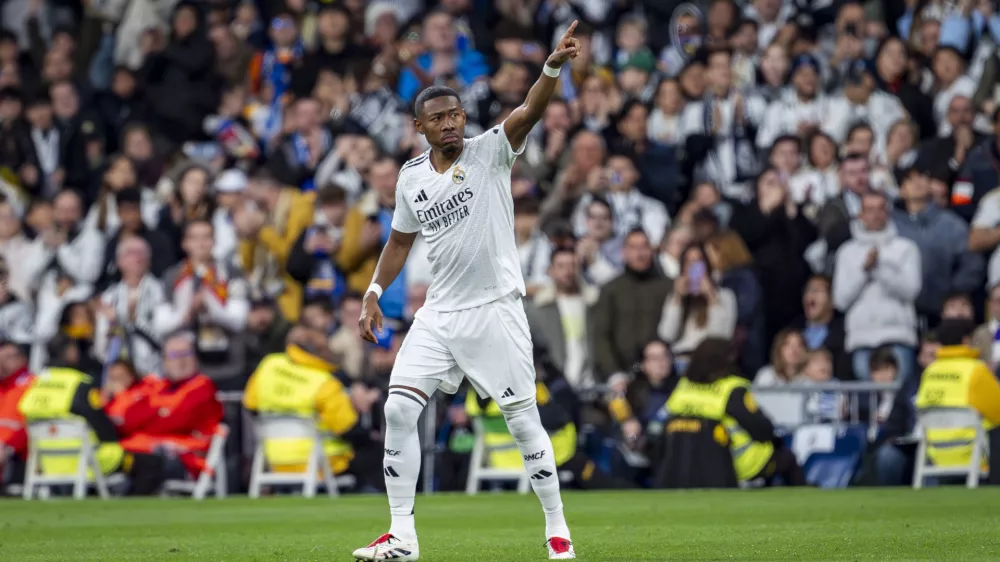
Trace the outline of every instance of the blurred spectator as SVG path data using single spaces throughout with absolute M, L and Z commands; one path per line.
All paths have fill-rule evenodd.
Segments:
M 759 370 L 753 380 L 755 386 L 762 389 L 767 388 L 778 389 L 787 385 L 796 385 L 804 382 L 803 370 L 809 357 L 803 337 L 797 332 L 785 329 L 777 334 L 771 347 L 770 364 Z M 778 426 L 793 427 L 804 421 L 806 395 L 796 392 L 761 392 L 757 396 L 761 408 Z
M 875 54 L 875 78 L 879 88 L 884 92 L 897 97 L 905 110 L 916 123 L 922 139 L 930 139 L 935 137 L 937 126 L 933 112 L 933 100 L 911 82 L 910 57 L 905 40 L 891 35 L 882 41 Z
M 931 170 L 946 170 L 951 174 L 957 173 L 962 167 L 967 157 L 975 146 L 981 144 L 985 136 L 973 128 L 977 116 L 972 97 L 957 95 L 950 100 L 947 111 L 947 121 L 950 126 L 951 133 L 940 138 L 927 139 L 921 146 L 918 156 L 918 160 L 928 162 Z
M 233 258 L 237 250 L 238 239 L 233 222 L 234 209 L 242 203 L 241 195 L 248 183 L 248 179 L 245 173 L 238 169 L 228 169 L 219 174 L 216 178 L 214 184 L 214 203 L 215 211 L 212 216 L 212 221 L 216 242 L 213 254 L 216 259 L 225 261 Z
M 593 359 L 590 352 L 593 308 L 599 299 L 599 291 L 585 282 L 581 277 L 578 257 L 572 249 L 558 248 L 551 253 L 551 263 L 548 269 L 549 282 L 541 288 L 525 306 L 533 341 L 540 342 L 548 351 L 552 362 L 574 389 L 588 388 L 594 384 Z
M 844 317 L 834 307 L 831 291 L 833 286 L 830 278 L 820 275 L 814 275 L 806 284 L 802 300 L 804 315 L 793 322 L 789 327 L 802 334 L 807 350 L 825 349 L 831 354 L 834 377 L 840 380 L 853 380 L 854 376 L 851 362 L 845 350 L 845 338 Z
M 971 297 L 965 293 L 952 293 L 944 299 L 940 312 L 940 320 L 957 319 L 975 320 L 975 315 Z
M 131 187 L 118 192 L 114 197 L 117 209 L 116 220 L 120 225 L 108 239 L 104 252 L 104 264 L 98 286 L 101 290 L 122 279 L 117 263 L 117 249 L 124 240 L 131 237 L 136 237 L 145 241 L 150 250 L 150 273 L 157 278 L 161 277 L 169 267 L 178 262 L 174 242 L 162 230 L 149 228 L 141 216 L 142 195 L 138 189 Z
M 104 410 L 116 427 L 120 436 L 125 437 L 134 434 L 159 414 L 150 407 L 150 397 L 155 388 L 155 377 L 145 378 L 137 372 L 134 366 L 126 360 L 120 359 L 110 364 L 106 370 L 106 377 L 101 389 L 102 397 L 105 403 Z
M 968 249 L 968 225 L 949 210 L 938 208 L 931 200 L 929 182 L 926 175 L 914 167 L 904 173 L 900 186 L 901 205 L 893 211 L 892 221 L 900 236 L 913 241 L 920 250 L 922 271 L 922 288 L 916 302 L 917 313 L 929 318 L 929 325 L 935 325 L 945 297 L 955 292 L 973 292 L 982 286 L 983 266 L 982 258 Z
M 858 216 L 862 208 L 861 201 L 863 196 L 871 191 L 870 178 L 870 170 L 867 154 L 851 153 L 846 155 L 839 167 L 839 196 L 828 200 L 822 207 L 816 217 L 816 225 L 820 236 L 825 244 L 826 260 L 828 264 L 820 269 L 825 271 L 832 267 L 834 258 L 841 245 L 851 237 L 851 221 Z
M 895 357 L 891 348 L 883 347 L 878 349 L 873 353 L 869 364 L 869 368 L 873 382 L 879 384 L 892 384 L 898 381 L 899 369 Z M 891 412 L 894 400 L 894 391 L 881 391 L 877 396 L 876 403 L 870 406 L 876 408 L 876 417 L 877 423 L 882 424 L 887 420 Z
M 705 339 L 710 337 L 729 339 L 733 337 L 737 322 L 737 299 L 731 290 L 718 286 L 714 276 L 714 271 L 703 247 L 695 244 L 688 247 L 682 255 L 681 274 L 673 285 L 673 293 L 664 303 L 662 315 L 658 328 L 659 337 L 670 343 L 675 356 L 675 361 L 682 372 L 687 362 L 688 355 Z
M 634 162 L 626 155 L 616 154 L 609 157 L 605 168 L 597 173 L 597 177 L 593 185 L 588 185 L 589 192 L 580 198 L 573 216 L 574 231 L 578 237 L 584 237 L 588 229 L 587 225 L 590 203 L 598 196 L 604 197 L 611 207 L 613 215 L 612 221 L 616 237 L 621 237 L 637 227 L 643 229 L 654 246 L 659 246 L 669 224 L 669 217 L 663 204 L 640 193 L 635 184 L 639 177 Z
M 181 329 L 193 332 L 193 344 L 202 373 L 214 380 L 219 385 L 237 384 L 239 389 L 248 373 L 247 352 L 238 335 L 246 328 L 249 311 L 249 290 L 241 272 L 229 263 L 215 260 L 212 255 L 214 240 L 212 225 L 206 219 L 187 222 L 183 245 L 187 258 L 164 274 L 164 285 L 168 290 L 165 303 L 157 309 L 154 325 L 159 334 L 169 334 Z
M 5 258 L 0 258 L 0 341 L 7 340 L 23 345 L 31 343 L 34 339 L 33 333 L 35 316 L 31 300 L 23 299 L 14 293 L 10 283 L 11 276 L 9 264 Z
M 329 339 L 329 347 L 337 359 L 341 371 L 354 381 L 361 378 L 364 365 L 366 344 L 361 338 L 356 324 L 361 315 L 361 295 L 353 292 L 348 292 L 341 298 L 337 315 L 338 326 Z
M 744 206 L 736 207 L 729 225 L 745 242 L 754 259 L 754 263 L 763 289 L 763 308 L 765 323 L 764 342 L 770 341 L 777 332 L 801 314 L 801 302 L 797 299 L 789 299 L 787 295 L 800 293 L 811 273 L 808 266 L 802 256 L 806 249 L 816 238 L 816 229 L 804 215 L 789 193 L 787 184 L 774 169 L 768 169 L 757 178 L 755 200 Z
M 994 135 L 977 145 L 968 152 L 950 191 L 950 199 L 953 210 L 962 218 L 973 221 L 973 226 L 982 229 L 995 227 L 1000 222 L 991 220 L 997 213 L 992 209 L 998 205 L 994 197 L 987 203 L 986 196 L 1000 184 L 1000 171 L 991 165 L 992 159 L 1000 150 L 1000 137 L 997 133 L 1000 129 L 1000 109 L 991 116 Z M 975 245 L 969 245 L 972 250 L 989 251 L 996 247 L 998 240 L 994 237 L 977 240 Z M 1000 273 L 991 273 L 990 279 L 994 280 Z M 973 218 L 981 213 L 978 220 Z
M 272 172 L 276 181 L 284 185 L 297 187 L 305 191 L 315 190 L 317 186 L 314 177 L 327 154 L 336 155 L 339 159 L 343 159 L 346 145 L 339 142 L 335 151 L 333 134 L 324 123 L 321 104 L 314 98 L 303 98 L 296 101 L 291 111 L 295 119 L 289 124 L 293 132 L 282 139 L 269 161 L 269 168 Z
M 709 178 L 718 185 L 725 196 L 740 200 L 748 199 L 750 195 L 749 183 L 759 171 L 759 162 L 755 153 L 754 138 L 766 110 L 765 102 L 760 98 L 731 88 L 733 80 L 731 52 L 726 49 L 716 49 L 709 52 L 707 59 L 708 67 L 705 77 L 710 89 L 708 100 L 695 102 L 685 108 L 682 124 L 682 135 L 686 142 L 686 148 L 689 160 L 695 165 L 699 177 Z
M 287 334 L 293 326 L 282 317 L 273 301 L 265 298 L 251 299 L 246 330 L 243 335 L 246 343 L 247 354 L 247 364 L 255 365 L 268 354 L 280 352 L 285 346 Z
M 181 245 L 186 223 L 195 220 L 209 220 L 213 218 L 214 204 L 209 193 L 212 179 L 209 170 L 201 165 L 193 163 L 187 163 L 181 166 L 175 177 L 176 178 L 167 195 L 167 203 L 159 212 L 158 229 L 162 231 L 177 245 L 176 252 L 182 256 Z
M 315 217 L 312 226 L 303 232 L 292 248 L 287 261 L 286 269 L 290 277 L 304 287 L 304 299 L 324 298 L 333 303 L 345 289 L 345 277 L 338 268 L 335 259 L 342 247 L 345 220 L 348 210 L 345 192 L 338 186 L 332 185 L 323 188 L 317 192 Z
M 547 274 L 552 248 L 549 239 L 540 228 L 539 221 L 540 204 L 534 198 L 522 198 L 514 200 L 514 233 L 520 257 L 522 273 L 524 277 L 528 296 L 534 295 L 548 279 Z
M 586 207 L 585 230 L 576 243 L 576 250 L 581 262 L 584 277 L 598 286 L 603 286 L 621 272 L 622 264 L 624 237 L 616 236 L 614 225 L 614 211 L 606 198 L 594 197 Z
M 740 359 L 740 365 L 745 373 L 755 373 L 765 362 L 764 319 L 762 308 L 762 292 L 759 280 L 753 268 L 753 260 L 741 238 L 733 231 L 727 230 L 716 234 L 707 240 L 705 247 L 706 255 L 713 271 L 717 271 L 719 286 L 731 290 L 736 299 L 737 311 L 736 330 L 734 334 L 734 343 Z
M 18 407 L 20 400 L 35 378 L 28 369 L 28 355 L 22 347 L 10 340 L 0 340 L 0 482 L 4 481 L 5 470 L 14 465 L 15 459 L 24 459 L 27 452 L 28 440 L 23 416 Z
M 669 279 L 675 279 L 680 273 L 680 260 L 684 250 L 693 240 L 693 232 L 689 225 L 678 225 L 673 228 L 665 235 L 662 243 L 660 249 L 657 262 L 660 268 Z
M 205 467 L 203 456 L 207 451 L 218 424 L 222 421 L 223 408 L 216 397 L 216 387 L 210 379 L 200 372 L 195 345 L 195 335 L 189 332 L 178 332 L 166 337 L 163 343 L 162 361 L 164 378 L 151 381 L 155 386 L 151 391 L 148 406 L 158 414 L 136 432 L 119 442 L 126 451 L 137 454 L 154 454 L 159 456 L 163 468 L 159 472 L 160 478 L 166 478 L 169 463 L 178 462 L 193 476 L 197 476 Z M 147 407 L 139 403 L 138 407 Z
M 140 71 L 145 82 L 152 120 L 159 135 L 172 145 L 176 146 L 190 139 L 199 137 L 204 117 L 216 108 L 218 97 L 213 73 L 214 63 L 214 48 L 207 36 L 199 10 L 194 4 L 179 3 L 172 16 L 169 45 L 157 40 L 153 34 L 144 33 L 140 47 L 146 56 Z
M 655 107 L 651 112 L 647 124 L 647 133 L 650 140 L 665 145 L 675 145 L 681 137 L 681 116 L 684 110 L 685 102 L 679 82 L 675 79 L 664 79 L 658 84 L 654 101 Z
M 459 50 L 454 17 L 443 9 L 430 13 L 423 21 L 423 42 L 426 52 L 415 56 L 407 51 L 401 52 L 399 57 L 406 66 L 399 78 L 398 92 L 405 102 L 411 102 L 420 90 L 439 81 L 447 85 L 459 88 L 467 87 L 477 80 L 487 75 L 488 71 L 484 57 L 478 51 L 471 49 Z
M 904 110 L 898 98 L 877 90 L 874 74 L 867 61 L 858 60 L 850 65 L 844 80 L 842 93 L 832 96 L 827 110 L 829 115 L 824 130 L 830 133 L 833 138 L 839 141 L 846 140 L 848 131 L 852 125 L 861 119 L 870 124 L 877 138 L 885 138 L 892 124 L 905 116 Z
M 883 194 L 871 193 L 864 196 L 859 220 L 851 224 L 852 239 L 845 243 L 837 253 L 833 287 L 834 303 L 846 316 L 846 348 L 852 355 L 855 376 L 861 380 L 870 380 L 868 367 L 871 350 L 885 344 L 892 344 L 903 381 L 914 374 L 914 351 L 917 341 L 917 324 L 915 302 L 921 288 L 920 249 L 911 241 L 898 235 L 894 226 L 888 220 L 887 202 Z
M 646 427 L 653 421 L 678 383 L 679 377 L 673 374 L 673 358 L 669 345 L 661 340 L 653 340 L 644 347 L 642 355 L 635 378 L 628 384 L 625 395 L 632 417 L 621 425 L 623 434 L 634 442 L 644 436 Z
M 836 422 L 840 421 L 844 413 L 846 403 L 843 395 L 833 391 L 826 390 L 812 393 L 806 397 L 805 410 L 809 422 L 813 423 Z M 820 385 L 836 384 L 838 380 L 833 378 L 832 355 L 826 350 L 821 348 L 807 353 L 802 374 L 802 382 L 807 385 L 811 384 Z M 878 354 L 873 354 L 873 361 Z
M 820 68 L 819 62 L 813 55 L 805 54 L 798 57 L 792 62 L 790 73 L 791 86 L 784 91 L 780 100 L 769 104 L 756 138 L 758 146 L 762 149 L 769 149 L 776 139 L 784 135 L 794 135 L 805 137 L 818 130 L 830 116 L 825 110 L 829 104 L 825 95 L 821 92 L 819 80 Z
M 391 158 L 380 158 L 370 168 L 368 181 L 371 188 L 348 213 L 344 223 L 342 244 L 336 256 L 337 264 L 347 278 L 347 284 L 350 290 L 363 294 L 367 290 L 382 248 L 387 241 L 391 228 L 391 220 L 396 204 L 396 181 L 400 168 Z M 405 268 L 397 281 L 383 290 L 390 292 L 388 300 L 382 305 L 384 314 L 392 318 L 402 317 L 402 307 L 404 302 Z
M 158 373 L 160 365 L 160 335 L 154 325 L 154 318 L 157 310 L 165 301 L 162 285 L 149 269 L 151 260 L 151 248 L 141 237 L 127 237 L 116 248 L 116 266 L 122 280 L 113 284 L 101 295 L 95 331 L 93 352 L 96 358 L 107 363 L 120 359 L 131 361 L 139 371 L 145 373 Z
M 570 142 L 569 161 L 555 177 L 552 190 L 543 201 L 541 212 L 545 221 L 554 218 L 569 219 L 586 190 L 590 190 L 592 185 L 596 185 L 601 173 L 601 168 L 604 164 L 606 155 L 606 146 L 601 136 L 585 129 L 575 134 Z
M 635 230 L 626 236 L 623 251 L 625 266 L 624 272 L 603 286 L 593 314 L 593 324 L 595 380 L 605 382 L 611 375 L 629 373 L 635 361 L 641 357 L 642 347 L 656 336 L 664 302 L 671 290 L 671 283 L 654 264 L 652 249 L 644 232 Z
M 952 132 L 951 125 L 946 118 L 949 107 L 953 98 L 960 95 L 970 98 L 975 94 L 976 86 L 975 80 L 965 74 L 966 64 L 962 54 L 956 49 L 947 45 L 942 45 L 935 51 L 931 65 L 935 81 L 935 94 L 933 103 L 935 120 L 939 123 L 938 132 L 938 137 L 948 137 Z
M 239 249 L 240 264 L 248 276 L 251 287 L 270 297 L 276 298 L 283 316 L 291 322 L 297 322 L 302 302 L 302 286 L 286 273 L 286 262 L 295 243 L 313 221 L 315 216 L 314 207 L 315 193 L 302 193 L 293 188 L 284 188 L 273 178 L 265 174 L 252 178 L 244 192 L 247 204 L 234 208 L 233 221 L 240 240 Z

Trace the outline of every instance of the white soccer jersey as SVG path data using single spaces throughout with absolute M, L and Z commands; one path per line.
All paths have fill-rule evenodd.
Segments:
M 465 141 L 464 148 L 457 161 L 442 174 L 432 168 L 429 151 L 405 163 L 400 172 L 396 192 L 396 205 L 391 228 L 404 233 L 421 232 L 427 241 L 433 280 L 429 288 L 425 305 L 428 309 L 445 312 L 478 307 L 518 290 L 524 296 L 525 290 L 513 228 L 513 201 L 511 193 L 511 169 L 516 158 L 524 149 L 514 152 L 501 124 L 478 136 Z

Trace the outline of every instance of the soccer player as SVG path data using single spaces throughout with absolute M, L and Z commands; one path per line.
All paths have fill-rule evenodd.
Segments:
M 526 100 L 501 124 L 474 138 L 464 139 L 466 115 L 455 90 L 434 86 L 421 91 L 414 103 L 416 130 L 425 136 L 432 149 L 404 164 L 399 174 L 391 232 L 364 300 L 359 325 L 364 338 L 375 343 L 374 326 L 381 330 L 383 317 L 377 302 L 383 290 L 397 278 L 418 232 L 427 240 L 433 276 L 425 304 L 418 312 L 393 366 L 385 408 L 386 430 L 383 464 L 391 516 L 391 530 L 366 547 L 354 551 L 356 560 L 418 561 L 419 551 L 414 522 L 414 501 L 421 456 L 416 424 L 420 414 L 435 389 L 454 394 L 465 376 L 479 395 L 496 401 L 519 448 L 545 515 L 549 559 L 575 559 L 563 510 L 551 441 L 542 425 L 536 405 L 532 345 L 521 299 L 526 292 L 515 242 L 510 173 L 515 159 L 523 151 L 527 135 L 543 114 L 557 84 L 561 65 L 578 55 L 581 43 L 572 36 L 577 23 L 572 23 L 545 64 L 543 74 L 528 92 Z

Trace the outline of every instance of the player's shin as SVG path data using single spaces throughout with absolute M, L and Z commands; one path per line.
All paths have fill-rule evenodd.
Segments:
M 425 404 L 422 398 L 411 392 L 404 390 L 391 390 L 384 408 L 386 420 L 386 430 L 383 466 L 392 523 L 389 532 L 398 538 L 408 541 L 417 541 L 413 514 L 416 488 L 420 468 L 421 456 L 417 426 L 418 418 Z
M 542 505 L 546 520 L 546 537 L 570 538 L 568 527 L 565 521 L 559 486 L 559 480 L 551 440 L 543 426 L 534 399 L 509 405 L 502 407 L 507 426 L 523 457 L 525 467 L 530 476 L 530 482 Z

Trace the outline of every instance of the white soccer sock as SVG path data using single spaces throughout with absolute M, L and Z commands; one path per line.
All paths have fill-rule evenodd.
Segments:
M 414 518 L 414 507 L 416 488 L 421 462 L 421 454 L 417 426 L 418 418 L 426 403 L 422 397 L 408 390 L 400 388 L 391 388 L 384 409 L 386 420 L 386 431 L 383 463 L 386 486 L 392 522 L 389 533 L 403 540 L 413 541 L 417 540 Z
M 506 424 L 522 455 L 525 467 L 529 474 L 532 487 L 542 505 L 546 521 L 546 538 L 559 537 L 569 540 L 570 534 L 564 515 L 560 492 L 559 479 L 550 437 L 542 425 L 536 404 L 533 399 L 529 402 L 521 402 L 503 408 Z

